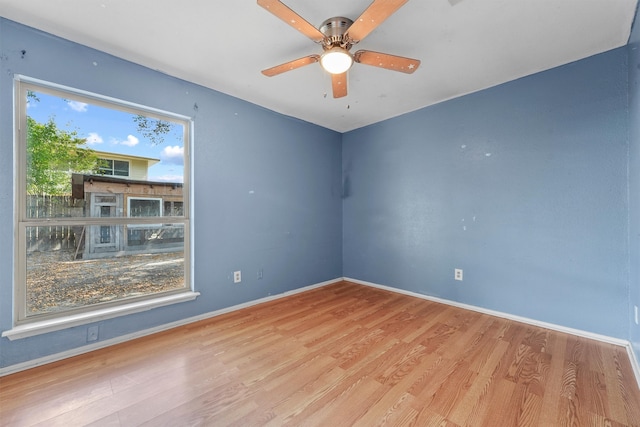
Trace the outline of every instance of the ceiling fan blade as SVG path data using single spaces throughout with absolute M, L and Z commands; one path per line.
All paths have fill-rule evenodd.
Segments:
M 346 32 L 345 36 L 350 40 L 352 44 L 355 44 L 362 40 L 371 32 L 385 20 L 409 0 L 374 0 L 366 10 L 362 13 L 360 17 L 356 19 Z
M 269 68 L 261 71 L 263 75 L 270 77 L 308 65 L 319 61 L 320 57 L 319 55 L 310 55 L 305 57 L 304 57 L 291 61 Z
M 359 50 L 354 55 L 354 61 L 359 63 L 401 72 L 409 74 L 413 73 L 420 65 L 420 60 L 371 51 L 365 50 Z
M 332 82 L 333 98 L 339 98 L 343 97 L 347 95 L 347 72 L 339 74 L 332 74 Z
M 303 18 L 280 1 L 278 0 L 257 0 L 257 4 L 285 22 L 289 25 L 314 41 L 319 43 L 324 40 L 324 35 L 316 28 Z

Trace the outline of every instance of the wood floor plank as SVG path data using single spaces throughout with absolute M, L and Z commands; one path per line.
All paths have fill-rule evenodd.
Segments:
M 494 346 L 489 345 L 488 348 L 492 348 L 492 350 L 487 358 L 483 358 L 484 362 L 478 371 L 478 375 L 464 395 L 457 402 L 454 409 L 448 418 L 455 423 L 465 425 L 473 421 L 469 419 L 474 412 L 476 415 L 480 412 L 479 408 L 486 405 L 485 398 L 491 389 L 496 387 L 494 385 L 497 379 L 494 374 L 502 356 L 509 343 L 502 341 L 496 341 Z
M 401 424 L 400 420 L 405 409 L 411 409 L 415 413 L 410 405 L 413 401 L 414 397 L 400 388 L 386 387 L 385 391 L 382 395 L 378 396 L 376 401 L 370 402 L 367 408 L 363 408 L 362 415 L 352 421 L 349 425 L 365 427 L 373 426 L 394 425 Z
M 470 425 L 486 427 L 493 427 L 498 419 L 504 426 L 509 425 L 507 422 L 511 409 L 509 403 L 516 389 L 516 384 L 511 381 L 496 377 L 495 382 L 493 382 L 486 392 L 485 404 L 482 406 L 478 405 L 470 414 L 465 424 Z
M 383 290 L 345 282 L 340 282 L 209 319 L 37 368 L 0 378 L 0 426 L 173 426 L 177 425 L 272 426 L 478 426 L 640 426 L 640 392 L 624 348 Z
M 550 340 L 546 354 L 551 354 L 548 370 L 543 373 L 544 383 L 542 407 L 547 409 L 540 414 L 540 425 L 553 425 L 557 420 L 559 416 L 560 406 L 560 396 L 562 388 L 562 374 L 564 367 L 566 344 L 568 337 L 566 334 L 552 334 Z
M 303 424 L 327 426 L 337 426 L 341 425 L 350 426 L 363 416 L 370 410 L 372 405 L 386 394 L 388 388 L 368 377 L 362 377 L 357 379 L 353 379 L 352 386 L 347 388 L 343 388 L 339 394 L 335 395 L 335 398 L 316 411 L 304 420 Z M 295 421 L 294 425 L 300 425 L 300 421 Z
M 312 413 L 322 406 L 324 397 L 333 391 L 336 384 L 340 382 L 345 378 L 346 374 L 341 368 L 337 367 L 325 372 L 316 379 L 306 385 L 301 389 L 297 391 L 289 399 L 277 404 L 272 408 L 279 418 L 287 422 L 298 419 L 304 419 L 304 413 Z M 270 402 L 264 406 L 270 407 Z

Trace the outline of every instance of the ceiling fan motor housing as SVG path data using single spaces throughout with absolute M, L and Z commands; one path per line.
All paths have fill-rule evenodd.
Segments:
M 351 19 L 344 17 L 333 17 L 324 21 L 319 28 L 320 32 L 326 37 L 323 43 L 323 47 L 326 51 L 334 47 L 339 46 L 348 50 L 352 47 L 352 44 L 344 35 L 349 28 L 353 23 Z

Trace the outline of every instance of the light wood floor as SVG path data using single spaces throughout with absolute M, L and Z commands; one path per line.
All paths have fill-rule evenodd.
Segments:
M 390 425 L 435 426 L 640 426 L 640 394 L 626 352 L 623 348 L 351 283 L 338 283 L 38 368 L 0 378 L 1 425 L 77 426 L 82 425 L 249 426 L 253 425 L 358 426 Z

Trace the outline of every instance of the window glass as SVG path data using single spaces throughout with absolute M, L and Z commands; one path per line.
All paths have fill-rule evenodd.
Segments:
M 16 324 L 57 316 L 190 290 L 189 266 L 189 229 L 187 180 L 189 121 L 185 118 L 94 95 L 32 81 L 17 81 L 18 128 L 27 130 L 18 137 L 17 188 L 20 210 L 17 222 L 19 233 L 15 300 Z M 149 218 L 172 216 L 171 224 L 157 224 Z
M 103 175 L 113 175 L 113 160 L 107 159 L 98 159 L 98 173 L 102 174 Z
M 181 201 L 165 201 L 164 204 L 164 216 L 183 216 L 183 202 Z
M 34 88 L 25 93 L 27 134 L 26 149 L 26 192 L 31 198 L 28 208 L 39 218 L 49 217 L 96 216 L 96 212 L 89 203 L 92 193 L 113 193 L 119 195 L 142 195 L 149 198 L 160 195 L 162 200 L 181 200 L 183 196 L 184 170 L 185 122 L 174 121 L 145 116 L 143 111 L 125 111 L 103 102 L 91 103 L 91 98 L 80 101 L 70 100 L 69 94 L 56 94 L 44 88 Z M 70 201 L 64 198 L 72 199 L 76 209 L 69 211 Z M 114 183 L 109 177 L 119 177 L 120 181 Z M 117 214 L 122 217 L 122 204 Z M 79 205 L 85 203 L 84 209 Z
M 129 174 L 129 162 L 125 161 L 114 160 L 113 164 L 113 175 L 118 176 L 128 176 Z
M 151 217 L 162 216 L 162 199 L 136 198 L 132 198 L 128 198 L 129 204 L 129 210 L 128 212 L 130 217 Z
M 82 250 L 78 254 L 70 244 L 69 250 L 56 250 L 62 241 L 82 233 L 83 226 L 75 226 L 70 228 L 41 226 L 27 227 L 26 231 L 32 245 L 26 250 L 26 318 L 63 313 L 71 310 L 98 307 L 106 303 L 123 302 L 143 296 L 153 296 L 184 288 L 184 236 L 180 227 L 180 235 L 169 234 L 170 227 L 161 226 L 151 229 L 134 229 L 135 236 L 127 244 L 138 249 L 146 245 L 146 251 L 118 257 L 112 256 L 112 248 L 125 238 L 128 225 L 92 225 L 91 241 L 84 243 L 93 249 L 94 256 L 89 259 L 82 259 Z M 154 251 L 151 245 L 171 237 L 172 251 Z M 166 250 L 168 242 L 163 242 Z
M 98 161 L 98 168 L 97 172 L 102 175 L 117 176 L 129 176 L 129 161 L 124 161 L 100 158 Z

